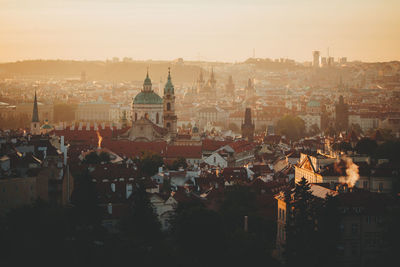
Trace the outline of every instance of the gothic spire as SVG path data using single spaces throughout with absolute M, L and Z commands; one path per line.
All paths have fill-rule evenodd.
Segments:
M 32 122 L 39 122 L 38 107 L 37 100 L 36 89 L 35 91 L 34 102 L 33 111 L 32 118 Z

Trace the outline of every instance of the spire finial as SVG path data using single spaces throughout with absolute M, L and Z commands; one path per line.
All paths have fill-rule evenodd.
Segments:
M 32 122 L 39 122 L 38 107 L 37 101 L 37 97 L 36 90 L 35 91 L 34 102 L 33 111 L 32 118 Z
M 170 67 L 168 67 L 168 80 L 171 80 L 170 69 Z
M 147 71 L 146 78 L 150 77 L 149 76 L 149 67 L 147 67 Z

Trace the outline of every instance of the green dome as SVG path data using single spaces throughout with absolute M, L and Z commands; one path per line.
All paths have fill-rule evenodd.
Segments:
M 133 102 L 135 104 L 163 104 L 163 100 L 162 99 L 159 95 L 152 91 L 148 92 L 147 91 L 143 91 L 136 95 Z
M 307 106 L 310 107 L 319 107 L 320 105 L 320 103 L 318 101 L 312 100 L 308 102 Z
M 146 76 L 146 77 L 144 81 L 144 85 L 143 83 L 144 86 L 149 85 L 151 86 L 152 85 L 151 80 L 149 77 L 148 70 Z

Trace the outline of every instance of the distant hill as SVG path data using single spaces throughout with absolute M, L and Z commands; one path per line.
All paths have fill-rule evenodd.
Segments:
M 165 61 L 149 61 L 115 62 L 93 61 L 78 61 L 56 60 L 32 60 L 28 61 L 21 61 L 9 63 L 0 63 L 0 77 L 5 78 L 25 77 L 38 78 L 42 77 L 65 78 L 80 78 L 81 72 L 85 71 L 87 80 L 129 81 L 139 81 L 144 79 L 147 67 L 149 67 L 149 72 L 153 83 L 158 83 L 160 79 L 166 80 L 168 69 L 170 66 L 172 76 L 175 82 L 192 82 L 198 75 L 200 71 L 200 67 L 195 65 L 183 64 L 177 64 Z

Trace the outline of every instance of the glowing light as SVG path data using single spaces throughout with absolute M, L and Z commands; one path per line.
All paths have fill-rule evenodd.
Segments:
M 101 147 L 101 144 L 103 139 L 99 132 L 100 131 L 97 131 L 98 143 L 98 149 L 102 148 Z

